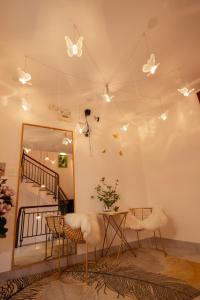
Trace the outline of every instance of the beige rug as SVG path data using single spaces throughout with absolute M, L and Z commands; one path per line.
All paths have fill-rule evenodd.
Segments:
M 137 258 L 135 258 L 128 252 L 124 253 L 120 259 L 120 264 L 116 265 L 113 257 L 100 260 L 97 266 L 91 264 L 89 270 L 89 281 L 87 286 L 83 281 L 84 275 L 84 270 L 82 265 L 73 266 L 63 271 L 59 279 L 57 273 L 35 275 L 35 277 L 26 277 L 10 282 L 10 287 L 4 286 L 4 290 L 0 289 L 0 299 L 11 299 L 20 300 L 24 299 L 45 300 L 84 300 L 123 299 L 152 300 L 185 300 L 194 299 L 200 295 L 200 264 L 198 263 L 170 256 L 166 257 L 156 251 L 141 250 L 137 252 Z

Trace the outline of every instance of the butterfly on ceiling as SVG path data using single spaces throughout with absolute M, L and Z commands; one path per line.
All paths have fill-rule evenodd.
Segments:
M 30 83 L 31 77 L 32 76 L 28 73 L 24 71 L 20 68 L 18 68 L 19 79 L 18 77 L 19 82 L 23 84 L 24 85 L 29 84 L 27 85 L 32 85 L 31 81 Z
M 150 56 L 150 57 L 147 62 L 147 64 L 144 64 L 142 70 L 145 74 L 146 72 L 148 77 L 149 76 L 155 74 L 155 73 L 157 69 L 160 64 L 161 63 L 157 63 L 156 65 L 155 58 L 155 54 L 152 53 Z
M 67 48 L 67 52 L 69 57 L 78 56 L 76 57 L 81 57 L 82 53 L 83 41 L 84 38 L 82 36 L 78 39 L 77 43 L 73 44 L 73 43 L 69 37 L 67 36 L 65 36 L 65 39 Z
M 182 95 L 186 97 L 190 95 L 194 90 L 194 88 L 189 90 L 188 88 L 184 87 L 180 89 L 177 89 Z

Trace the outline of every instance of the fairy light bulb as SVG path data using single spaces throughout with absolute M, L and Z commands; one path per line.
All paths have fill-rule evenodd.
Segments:
M 46 156 L 45 159 L 45 161 L 49 161 L 50 160 L 48 156 Z
M 21 106 L 24 111 L 26 111 L 30 110 L 31 106 L 26 99 L 27 98 L 22 98 L 21 101 Z
M 110 101 L 111 103 L 111 101 L 114 96 L 112 95 L 110 95 L 109 87 L 107 83 L 105 87 L 105 92 L 102 96 L 104 97 L 105 101 L 109 103 Z
M 180 89 L 177 89 L 183 96 L 188 97 L 194 90 L 194 88 L 189 90 L 188 88 L 184 87 Z
M 164 121 L 167 120 L 168 116 L 168 114 L 169 113 L 165 112 L 161 114 L 159 118 Z
M 41 220 L 41 216 L 39 214 L 36 216 L 36 220 Z
M 128 130 L 129 124 L 124 124 L 121 128 L 122 131 L 127 132 Z
M 29 84 L 27 85 L 32 85 L 30 81 L 32 77 L 31 77 L 30 73 L 24 71 L 20 68 L 18 68 L 19 79 L 18 77 L 18 79 L 20 83 L 24 85 Z

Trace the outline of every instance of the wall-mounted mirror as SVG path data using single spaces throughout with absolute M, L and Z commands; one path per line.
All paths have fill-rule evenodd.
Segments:
M 48 224 L 47 217 L 62 215 L 68 212 L 74 212 L 74 186 L 73 153 L 73 133 L 70 131 L 28 124 L 23 124 L 22 129 L 22 137 L 20 169 L 19 188 L 16 210 L 15 247 L 14 252 L 14 267 L 18 267 L 58 257 L 58 251 L 62 247 L 60 254 L 64 256 L 68 254 L 74 254 L 76 250 L 74 243 L 66 243 L 65 239 L 58 241 L 58 234 L 55 227 Z

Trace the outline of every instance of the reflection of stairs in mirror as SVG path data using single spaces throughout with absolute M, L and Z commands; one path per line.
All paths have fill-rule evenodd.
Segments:
M 40 197 L 42 198 L 42 193 L 44 193 L 48 196 L 52 196 L 56 203 L 57 203 L 62 214 L 69 212 L 72 212 L 72 200 L 69 200 L 63 190 L 60 186 L 59 182 L 60 182 L 59 174 L 40 162 L 28 155 L 23 152 L 21 164 L 21 180 L 27 184 L 31 184 L 32 187 L 37 189 L 40 193 Z
M 68 198 L 60 186 L 59 182 L 60 182 L 59 174 L 25 153 L 23 153 L 21 163 L 21 174 L 20 197 L 20 205 L 17 218 L 16 231 L 16 243 L 15 247 L 32 244 L 35 243 L 37 237 L 37 243 L 45 242 L 46 232 L 46 224 L 45 217 L 49 214 L 57 215 L 58 214 L 63 214 L 71 212 L 74 212 L 74 200 Z

